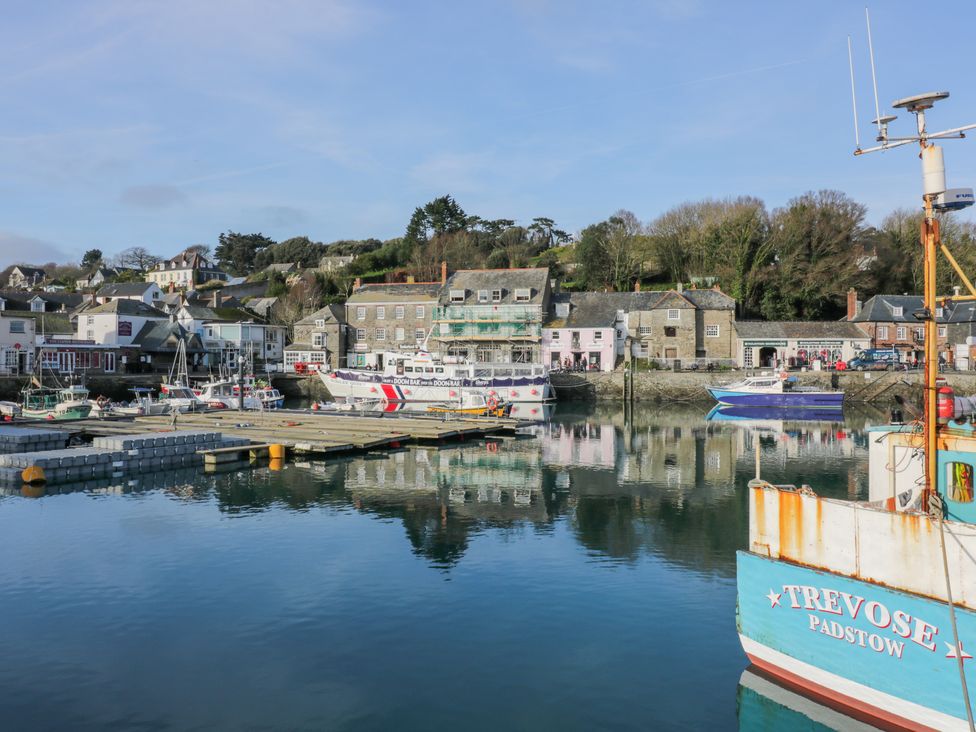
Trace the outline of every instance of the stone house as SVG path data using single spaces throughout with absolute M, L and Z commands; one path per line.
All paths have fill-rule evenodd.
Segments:
M 433 312 L 438 305 L 442 283 L 394 283 L 362 284 L 357 280 L 352 293 L 345 303 L 346 341 L 346 364 L 351 367 L 382 367 L 384 352 L 397 351 L 412 352 L 424 347 L 431 329 Z
M 858 302 L 856 291 L 848 291 L 847 320 L 860 325 L 870 337 L 870 348 L 893 348 L 901 352 L 903 360 L 924 359 L 924 323 L 915 317 L 915 313 L 922 310 L 924 305 L 922 296 L 906 295 L 875 295 L 862 304 Z M 940 351 L 946 351 L 948 334 L 946 314 L 940 306 L 935 312 Z
M 627 329 L 631 344 L 630 354 L 634 358 L 652 360 L 670 365 L 677 361 L 690 362 L 698 358 L 698 319 L 696 306 L 679 292 L 671 290 L 663 292 L 633 293 L 635 297 L 627 319 Z
M 504 363 L 542 363 L 542 324 L 548 315 L 551 292 L 548 269 L 544 268 L 459 270 L 446 279 L 433 318 L 432 340 L 437 344 L 436 350 L 443 354 L 477 362 Z M 443 266 L 442 277 L 447 274 Z
M 304 368 L 333 370 L 345 365 L 346 328 L 345 317 L 345 307 L 341 305 L 329 305 L 296 322 L 293 327 L 293 342 L 284 348 L 284 371 L 294 373 L 297 364 L 304 364 Z
M 735 359 L 736 343 L 734 329 L 736 301 L 716 287 L 708 289 L 683 289 L 681 295 L 695 306 L 696 334 L 696 358 L 702 358 L 721 361 Z

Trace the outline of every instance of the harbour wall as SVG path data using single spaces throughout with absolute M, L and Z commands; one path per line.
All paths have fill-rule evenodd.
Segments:
M 793 372 L 801 385 L 832 389 L 832 376 L 837 376 L 837 388 L 843 389 L 849 401 L 886 405 L 892 402 L 895 394 L 919 403 L 921 398 L 923 374 L 919 372 Z M 628 394 L 632 394 L 633 401 L 648 402 L 711 402 L 706 386 L 723 384 L 742 378 L 745 372 L 691 372 L 649 371 L 626 374 Z M 624 371 L 552 374 L 552 383 L 561 401 L 591 401 L 610 402 L 624 400 Z M 91 376 L 85 381 L 93 396 L 103 395 L 114 400 L 130 400 L 132 387 L 159 388 L 161 375 L 139 375 Z M 331 397 L 319 376 L 297 376 L 289 374 L 273 376 L 273 383 L 287 399 L 326 400 Z M 976 372 L 946 372 L 946 382 L 961 395 L 976 395 Z M 27 377 L 5 377 L 0 377 L 0 400 L 18 401 Z

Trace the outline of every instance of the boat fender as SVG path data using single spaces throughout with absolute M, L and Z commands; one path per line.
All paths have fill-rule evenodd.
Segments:
M 941 420 L 948 420 L 953 418 L 954 414 L 954 390 L 948 386 L 940 386 L 937 392 L 937 417 Z
M 35 465 L 33 465 L 26 468 L 22 471 L 21 477 L 24 483 L 33 484 L 46 482 L 46 477 L 43 469 Z
M 312 403 L 311 408 L 312 411 L 319 411 L 321 407 L 320 406 L 318 402 L 317 401 Z

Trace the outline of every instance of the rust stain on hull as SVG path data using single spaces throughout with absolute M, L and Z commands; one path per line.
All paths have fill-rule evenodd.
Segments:
M 801 548 L 803 544 L 803 515 L 802 496 L 792 491 L 778 491 L 779 505 L 779 520 L 780 554 L 789 558 L 799 559 L 802 553 Z

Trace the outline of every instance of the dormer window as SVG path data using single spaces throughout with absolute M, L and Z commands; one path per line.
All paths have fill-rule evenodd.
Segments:
M 490 299 L 490 292 L 487 290 L 478 290 L 478 303 L 488 303 Z
M 939 318 L 943 318 L 944 316 L 944 308 L 942 307 L 937 307 L 936 310 L 936 317 Z
M 517 288 L 514 293 L 516 303 L 517 302 L 528 302 L 531 298 L 531 290 L 528 288 Z
M 465 299 L 465 290 L 461 289 L 456 290 L 452 289 L 449 294 L 450 300 L 453 303 L 463 303 Z
M 43 300 L 36 298 L 31 301 L 31 312 L 44 312 L 45 308 L 44 307 L 45 304 Z
M 315 324 L 316 328 L 324 328 L 325 326 L 325 320 L 323 319 L 316 319 Z
M 901 306 L 893 306 L 892 310 L 894 317 L 902 317 L 904 313 L 904 308 Z

